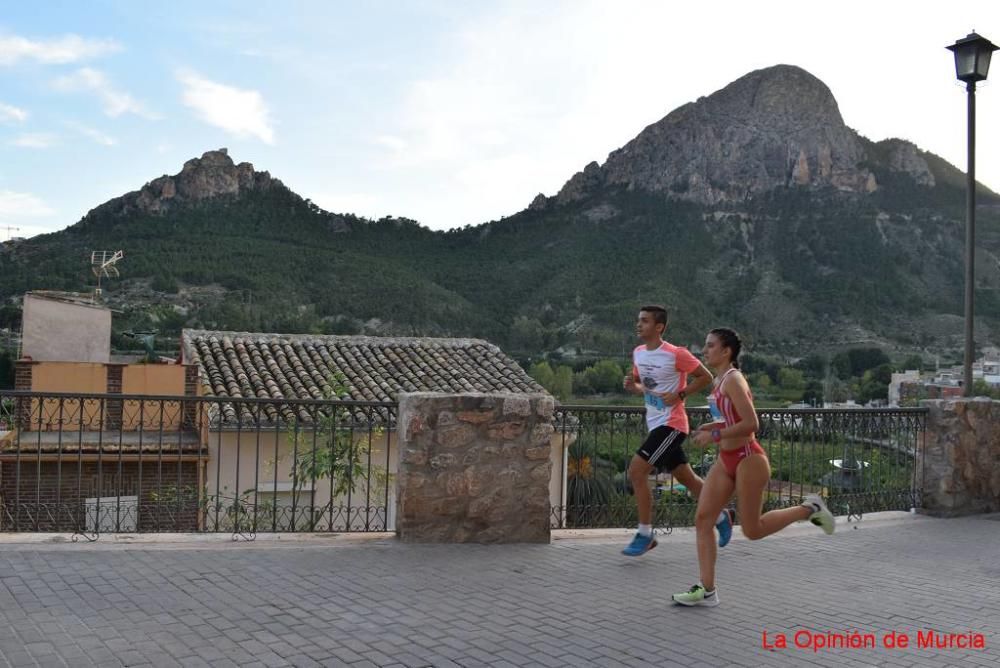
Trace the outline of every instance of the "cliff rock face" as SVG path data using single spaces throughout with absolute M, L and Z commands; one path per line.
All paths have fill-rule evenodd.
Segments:
M 911 176 L 918 184 L 930 187 L 935 186 L 935 179 L 926 161 L 921 155 L 917 146 L 908 141 L 897 139 L 889 139 L 883 143 L 888 146 L 888 167 L 894 171 L 903 172 Z
M 822 81 L 798 67 L 781 65 L 749 73 L 716 93 L 683 106 L 647 128 L 625 146 L 611 153 L 602 167 L 592 163 L 568 181 L 557 197 L 562 202 L 577 199 L 597 186 L 614 185 L 660 193 L 705 204 L 743 200 L 756 194 L 780 187 L 831 186 L 843 191 L 869 193 L 878 187 L 874 175 L 860 164 L 868 158 L 862 139 L 844 123 L 832 93 Z M 899 148 L 897 166 L 907 170 L 922 171 L 913 165 L 916 149 Z
M 149 182 L 139 190 L 109 201 L 98 208 L 110 208 L 112 212 L 122 215 L 133 213 L 161 214 L 179 204 L 227 196 L 237 197 L 251 190 L 263 190 L 282 185 L 280 181 L 272 178 L 268 172 L 256 172 L 252 164 L 247 162 L 236 165 L 229 156 L 226 147 L 215 151 L 205 152 L 201 158 L 193 158 L 185 163 L 180 173 L 173 176 L 164 175 Z

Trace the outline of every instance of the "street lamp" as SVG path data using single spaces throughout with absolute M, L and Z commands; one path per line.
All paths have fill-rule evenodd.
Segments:
M 965 314 L 964 384 L 963 393 L 967 397 L 973 394 L 972 366 L 974 354 L 973 331 L 974 303 L 974 249 L 975 227 L 975 96 L 976 82 L 987 79 L 992 52 L 999 49 L 988 40 L 973 32 L 966 37 L 957 41 L 953 45 L 946 47 L 954 53 L 957 79 L 966 83 L 968 106 L 968 151 L 966 214 L 967 221 L 966 232 Z

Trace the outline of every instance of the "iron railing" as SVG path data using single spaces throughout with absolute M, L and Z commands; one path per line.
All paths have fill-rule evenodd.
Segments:
M 920 408 L 879 409 L 759 409 L 760 428 L 757 437 L 769 457 L 772 473 L 765 497 L 765 510 L 797 504 L 808 493 L 819 493 L 826 498 L 833 514 L 860 517 L 862 513 L 886 510 L 906 510 L 920 506 L 922 476 L 917 467 L 917 451 L 923 446 L 927 410 Z M 564 498 L 552 508 L 551 525 L 556 528 L 628 527 L 637 525 L 636 505 L 627 476 L 628 463 L 647 435 L 643 407 L 610 407 L 563 405 L 556 412 L 556 432 L 567 453 L 563 461 Z M 654 496 L 654 524 L 661 528 L 693 525 L 696 502 L 684 487 L 667 474 L 650 478 Z M 688 443 L 684 447 L 694 471 L 704 479 L 717 456 L 717 449 L 702 450 Z M 692 430 L 709 418 L 706 408 L 688 408 Z
M 92 537 L 103 532 L 227 532 L 250 539 L 258 532 L 309 532 L 394 531 L 397 404 L 388 402 L 120 395 L 60 394 L 0 391 L 0 531 L 57 531 Z M 915 464 L 925 431 L 926 409 L 768 409 L 759 411 L 761 426 L 758 437 L 770 458 L 773 476 L 764 501 L 768 508 L 792 505 L 812 491 L 825 494 L 834 513 L 858 516 L 868 511 L 919 508 L 922 478 Z M 552 498 L 552 528 L 635 526 L 637 517 L 626 474 L 628 462 L 647 434 L 642 407 L 558 406 L 552 447 L 566 451 L 557 470 L 559 498 Z M 686 490 L 668 475 L 654 478 L 655 523 L 662 528 L 692 524 L 696 504 Z M 685 446 L 695 472 L 704 477 L 718 453 Z M 693 429 L 707 418 L 705 409 L 688 409 Z
M 311 531 L 318 532 L 385 531 L 394 530 L 394 495 L 389 474 L 395 467 L 394 440 L 396 403 L 339 400 L 231 399 L 174 396 L 62 394 L 0 391 L 0 531 L 59 531 L 91 538 L 102 532 L 227 532 L 250 539 L 258 532 Z

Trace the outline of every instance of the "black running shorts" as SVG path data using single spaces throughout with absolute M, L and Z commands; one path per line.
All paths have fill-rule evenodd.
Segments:
M 689 461 L 681 445 L 687 435 L 669 426 L 664 425 L 651 430 L 646 439 L 636 454 L 655 468 L 659 472 L 670 472 L 676 467 Z

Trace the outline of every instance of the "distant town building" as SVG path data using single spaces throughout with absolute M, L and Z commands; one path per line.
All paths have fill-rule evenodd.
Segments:
M 900 373 L 892 373 L 890 383 L 888 389 L 888 404 L 891 406 L 899 406 L 901 401 L 900 388 L 903 383 L 919 383 L 921 374 L 919 370 L 907 370 Z

